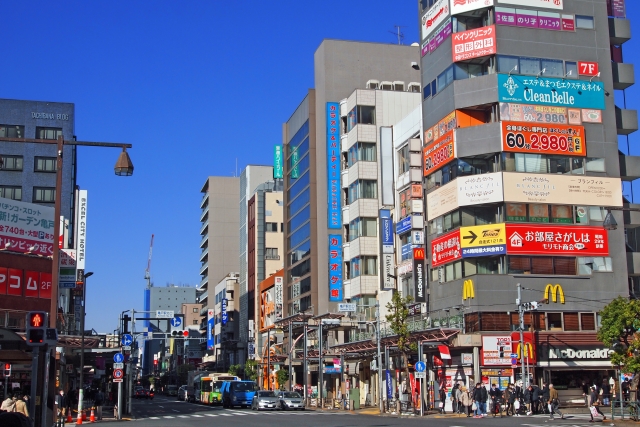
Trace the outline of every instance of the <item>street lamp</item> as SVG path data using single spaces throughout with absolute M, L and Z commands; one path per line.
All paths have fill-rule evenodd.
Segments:
M 84 387 L 84 382 L 83 384 L 84 376 L 84 358 L 85 318 L 85 310 L 87 287 L 86 283 L 86 279 L 94 274 L 93 272 L 87 272 L 82 275 L 82 283 L 83 289 L 82 302 L 81 317 L 80 321 L 81 335 L 80 372 L 80 386 L 78 392 L 78 418 L 80 421 L 83 409 Z

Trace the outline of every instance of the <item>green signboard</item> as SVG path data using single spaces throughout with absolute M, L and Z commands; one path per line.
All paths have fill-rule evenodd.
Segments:
M 282 150 L 282 146 L 276 145 L 274 148 L 274 153 L 273 176 L 274 179 L 283 178 L 283 163 Z

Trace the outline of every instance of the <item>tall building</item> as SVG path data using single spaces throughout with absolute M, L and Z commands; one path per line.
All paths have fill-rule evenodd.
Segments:
M 418 82 L 420 75 L 416 68 L 419 57 L 419 47 L 333 40 L 324 40 L 314 55 L 314 89 L 310 90 L 283 127 L 284 163 L 284 230 L 285 236 L 284 251 L 285 312 L 288 316 L 308 310 L 317 315 L 336 311 L 336 303 L 344 300 L 343 279 L 337 270 L 329 271 L 330 252 L 341 258 L 344 220 L 350 216 L 343 210 L 365 209 L 362 202 L 347 206 L 348 193 L 343 192 L 341 181 L 342 150 L 347 146 L 340 143 L 342 123 L 338 103 L 358 89 L 365 89 L 368 81 L 378 80 L 381 90 L 407 90 L 411 82 Z M 361 120 L 368 120 L 372 117 L 386 122 L 395 112 L 376 111 L 374 116 L 363 113 L 354 118 L 357 129 L 348 142 L 376 142 L 376 127 L 369 127 Z M 366 173 L 378 173 L 356 167 L 353 178 Z M 330 235 L 340 237 L 330 249 Z M 338 263 L 340 271 L 344 268 L 340 259 Z M 371 289 L 364 292 L 370 296 Z
M 505 377 L 520 378 L 520 370 L 513 371 L 507 353 L 518 353 L 519 333 L 511 333 L 518 325 L 517 302 L 543 302 L 536 311 L 528 307 L 524 317 L 525 347 L 533 348 L 528 360 L 535 382 L 550 381 L 569 396 L 575 377 L 592 381 L 610 374 L 612 367 L 596 336 L 599 320 L 598 311 L 616 296 L 629 296 L 629 271 L 637 284 L 638 244 L 626 245 L 623 226 L 613 231 L 607 209 L 628 206 L 621 192 L 622 182 L 636 179 L 640 158 L 619 153 L 618 136 L 637 131 L 637 111 L 625 109 L 621 90 L 634 83 L 633 66 L 622 62 L 622 46 L 630 37 L 630 23 L 624 16 L 624 2 L 563 0 L 554 1 L 508 0 L 470 1 L 420 0 L 424 189 L 426 193 L 426 229 L 429 264 L 429 315 L 431 319 L 460 318 L 465 333 L 476 337 L 458 342 L 453 352 L 454 365 L 462 366 L 462 354 L 473 354 L 473 381 L 500 371 Z M 634 235 L 639 218 L 613 210 L 613 217 Z M 450 375 L 450 369 L 437 370 L 439 380 Z M 584 354 L 593 354 L 593 360 L 585 361 Z
M 240 297 L 239 292 L 239 273 L 230 273 L 213 288 L 214 294 L 210 303 L 211 310 L 213 310 L 212 351 L 212 357 L 207 358 L 207 362 L 215 361 L 215 370 L 219 372 L 227 372 L 230 366 L 236 364 L 244 364 L 245 343 L 239 339 L 239 333 L 240 315 L 238 302 Z

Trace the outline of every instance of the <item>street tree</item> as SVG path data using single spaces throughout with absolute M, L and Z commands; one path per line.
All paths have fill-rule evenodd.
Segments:
M 276 373 L 276 377 L 280 390 L 284 390 L 284 386 L 285 384 L 289 379 L 289 374 L 288 370 L 284 369 L 279 369 Z
M 620 366 L 623 372 L 635 374 L 640 372 L 640 331 L 640 300 L 617 297 L 603 308 L 600 313 L 601 319 L 601 326 L 597 335 L 598 340 L 614 350 L 611 356 L 611 361 L 612 365 Z M 631 385 L 631 389 L 636 389 L 640 380 L 640 375 L 634 375 Z
M 250 359 L 248 360 L 247 360 L 244 366 L 244 371 L 245 379 L 253 381 L 256 381 L 258 377 L 258 372 L 257 363 L 254 359 Z
M 408 305 L 413 302 L 413 298 L 410 294 L 404 297 L 398 292 L 393 292 L 392 299 L 386 306 L 389 313 L 385 316 L 391 330 L 397 337 L 397 343 L 398 351 L 401 353 L 405 372 L 405 382 L 406 386 L 405 390 L 410 390 L 409 379 L 410 379 L 408 365 L 408 352 L 417 350 L 417 344 L 411 341 L 411 333 L 409 330 L 407 321 L 409 314 Z
M 243 369 L 242 365 L 238 364 L 232 364 L 234 365 L 230 365 L 228 371 L 229 374 L 235 376 L 242 376 L 243 370 Z

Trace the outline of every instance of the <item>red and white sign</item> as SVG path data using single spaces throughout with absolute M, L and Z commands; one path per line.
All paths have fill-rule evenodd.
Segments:
M 555 225 L 533 224 L 506 224 L 507 244 L 507 254 L 545 255 L 590 256 L 609 256 L 607 231 L 601 227 Z
M 587 62 L 579 61 L 578 64 L 578 74 L 581 75 L 592 76 L 596 76 L 599 72 L 598 63 L 596 62 Z
M 563 10 L 563 0 L 499 0 L 499 3 L 504 4 L 509 4 L 517 6 L 523 6 L 537 8 L 543 8 L 559 10 Z
M 122 379 L 124 375 L 123 370 L 121 369 L 114 369 L 113 372 L 113 378 L 116 379 Z
M 454 15 L 483 8 L 485 7 L 489 7 L 494 5 L 494 0 L 452 0 L 451 5 L 451 15 Z
M 484 366 L 504 366 L 511 365 L 511 359 L 510 357 L 512 348 L 511 336 L 482 336 L 482 351 L 481 353 L 482 357 L 481 364 Z
M 2 198 L 0 198 L 0 248 L 11 252 L 28 253 L 52 257 L 54 240 L 54 208 Z
M 460 230 L 456 230 L 432 240 L 431 245 L 431 251 L 432 257 L 431 266 L 434 267 L 448 263 L 462 258 L 462 253 L 460 243 Z
M 437 0 L 433 5 L 421 18 L 421 27 L 422 39 L 423 41 L 450 16 L 449 0 Z
M 495 25 L 490 26 L 483 27 L 452 34 L 452 54 L 453 62 L 461 61 L 486 56 L 496 54 L 496 36 Z
M 34 298 L 42 298 L 51 299 L 51 273 L 43 273 L 25 270 L 0 267 L 0 295 L 24 296 Z

